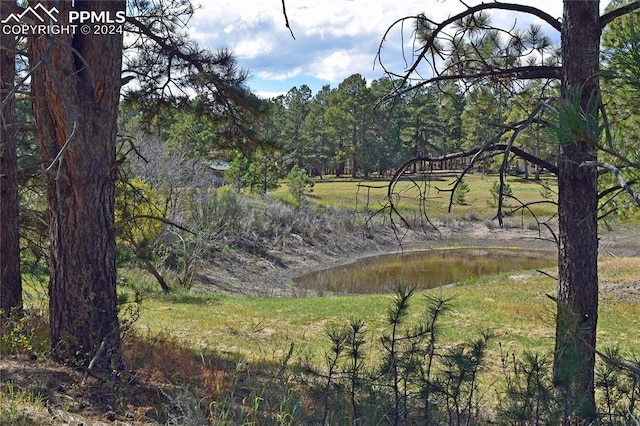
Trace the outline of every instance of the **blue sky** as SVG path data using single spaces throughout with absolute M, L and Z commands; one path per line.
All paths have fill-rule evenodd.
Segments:
M 441 19 L 465 9 L 459 0 L 286 0 L 288 19 L 296 39 L 294 40 L 285 25 L 281 0 L 208 0 L 202 2 L 190 24 L 190 33 L 201 45 L 212 48 L 228 47 L 236 54 L 240 67 L 248 69 L 252 76 L 248 85 L 260 96 L 269 97 L 284 93 L 293 87 L 307 84 L 314 94 L 325 84 L 335 87 L 352 73 L 360 73 L 369 81 L 382 77 L 385 73 L 377 63 L 374 67 L 376 54 L 385 31 L 396 19 L 425 12 L 431 18 Z M 403 71 L 404 65 L 401 50 L 403 40 L 398 29 L 386 39 L 383 52 L 384 63 L 396 71 Z M 532 4 L 559 19 L 562 14 L 562 2 L 558 0 L 540 0 L 534 1 L 510 0 L 517 3 Z M 495 16 L 494 23 L 503 23 L 509 28 L 517 18 L 519 25 L 528 25 L 524 15 L 504 12 Z M 404 43 L 408 42 L 409 28 L 404 33 Z M 469 5 L 479 1 L 467 1 Z

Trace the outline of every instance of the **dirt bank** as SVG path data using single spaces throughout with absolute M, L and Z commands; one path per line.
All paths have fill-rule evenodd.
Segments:
M 259 255 L 243 252 L 230 253 L 201 268 L 196 279 L 195 288 L 200 291 L 237 295 L 250 295 L 274 297 L 292 296 L 296 294 L 294 278 L 303 274 L 352 262 L 361 258 L 375 255 L 396 253 L 406 250 L 447 247 L 485 247 L 494 246 L 530 248 L 556 250 L 556 244 L 551 233 L 542 234 L 537 231 L 513 227 L 503 228 L 487 226 L 484 222 L 460 222 L 438 224 L 438 231 L 420 232 L 409 231 L 394 233 L 391 228 L 382 226 L 359 235 L 346 236 L 333 244 L 325 245 L 304 241 L 300 236 L 292 235 L 279 245 Z M 602 255 L 617 256 L 640 256 L 640 240 L 630 228 L 620 228 L 615 230 L 601 232 L 600 251 Z

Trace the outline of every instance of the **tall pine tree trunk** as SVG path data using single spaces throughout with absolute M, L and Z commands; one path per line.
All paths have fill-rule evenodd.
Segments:
M 16 131 L 17 117 L 15 106 L 15 97 L 11 94 L 14 88 L 16 43 L 15 36 L 2 33 L 0 37 L 0 99 L 2 103 L 0 108 L 0 315 L 7 315 L 13 312 L 20 315 L 22 308 L 22 290 L 20 264 L 19 219 L 18 196 L 17 163 Z M 7 8 L 1 8 L 0 19 L 4 19 L 8 13 Z
M 48 203 L 49 224 L 51 247 L 49 297 L 51 344 L 54 357 L 62 362 L 88 366 L 95 357 L 94 368 L 107 371 L 119 368 L 121 349 L 117 308 L 114 215 L 116 125 L 119 97 L 123 34 L 96 34 L 82 35 L 79 30 L 75 35 L 59 35 L 32 37 L 30 41 L 30 63 L 34 71 L 32 77 L 33 104 L 39 150 L 45 167 L 49 166 L 45 175 Z M 76 1 L 75 9 L 109 14 L 114 18 L 116 11 L 124 11 L 125 0 Z M 41 1 L 47 9 L 55 5 L 59 9 L 58 24 L 65 25 L 72 1 Z
M 594 168 L 579 167 L 585 161 L 596 160 L 596 150 L 586 137 L 575 136 L 579 132 L 572 132 L 572 140 L 562 140 L 558 159 L 559 221 L 560 252 L 559 257 L 559 277 L 554 374 L 557 385 L 565 397 L 566 414 L 587 421 L 596 420 L 596 409 L 594 395 L 594 374 L 598 295 L 598 277 L 597 266 L 598 244 L 597 213 L 597 174 Z M 599 2 L 595 0 L 576 1 L 564 0 L 562 47 L 563 79 L 562 94 L 564 100 L 581 108 L 587 120 L 593 121 L 598 119 L 598 80 L 600 36 L 599 23 Z M 574 129 L 577 123 L 561 123 Z

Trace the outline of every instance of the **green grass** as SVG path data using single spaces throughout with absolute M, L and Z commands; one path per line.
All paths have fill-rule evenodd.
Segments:
M 387 188 L 388 181 L 382 180 L 373 180 L 327 179 L 317 181 L 309 198 L 319 205 L 353 209 L 377 209 L 386 204 Z M 399 209 L 410 211 L 419 209 L 418 198 L 420 191 L 427 191 L 426 207 L 430 217 L 441 217 L 448 214 L 450 192 L 444 192 L 452 187 L 453 177 L 438 177 L 433 180 L 428 190 L 424 184 L 416 180 L 421 187 L 417 188 L 415 183 L 406 179 L 399 182 L 395 188 Z M 483 219 L 493 217 L 496 210 L 490 190 L 493 184 L 499 180 L 498 175 L 469 174 L 465 178 L 470 190 L 466 197 L 466 204 L 454 206 L 452 213 L 459 216 L 472 213 Z M 514 196 L 524 203 L 543 200 L 541 194 L 542 186 L 537 182 L 516 177 L 507 177 L 506 182 L 511 186 Z M 532 208 L 536 215 L 552 215 L 556 209 L 554 205 L 547 203 L 537 205 Z M 283 185 L 274 194 L 281 199 L 287 199 L 288 189 Z M 542 181 L 553 188 L 556 184 L 555 179 L 546 176 Z M 515 201 L 505 200 L 511 206 L 517 206 Z
M 366 348 L 371 359 L 378 360 L 381 353 L 380 336 L 388 329 L 385 320 L 394 295 L 370 295 L 298 298 L 233 297 L 202 294 L 185 290 L 164 294 L 157 291 L 156 284 L 140 285 L 146 279 L 139 271 L 129 270 L 127 276 L 144 294 L 140 317 L 134 325 L 140 339 L 152 346 L 151 342 L 167 337 L 169 343 L 158 347 L 158 358 L 168 371 L 180 365 L 187 374 L 210 374 L 201 369 L 212 352 L 220 354 L 222 359 L 238 361 L 247 375 L 268 375 L 259 371 L 265 365 L 281 365 L 293 343 L 294 352 L 290 365 L 308 355 L 320 365 L 330 345 L 325 329 L 331 324 L 346 325 L 352 317 L 364 320 L 367 332 Z M 489 389 L 501 378 L 500 357 L 506 352 L 519 354 L 526 350 L 550 354 L 553 350 L 555 329 L 555 304 L 547 295 L 555 295 L 557 283 L 531 270 L 474 279 L 455 286 L 418 293 L 412 300 L 411 321 L 418 321 L 426 304 L 424 295 L 437 295 L 451 300 L 453 311 L 442 317 L 442 345 L 447 346 L 479 337 L 481 330 L 491 330 L 495 336 L 489 347 L 489 368 L 481 380 L 484 392 L 493 394 Z M 601 299 L 598 332 L 599 349 L 618 346 L 623 356 L 640 355 L 640 303 L 607 294 Z M 364 209 L 368 190 L 349 180 L 317 181 L 311 200 L 319 205 L 355 208 Z M 481 220 L 493 217 L 496 208 L 490 205 L 490 188 L 498 177 L 473 175 L 466 178 L 471 191 L 467 196 L 468 205 L 456 206 L 453 213 L 460 216 L 471 213 Z M 23 414 L 22 406 L 40 406 L 40 401 L 27 392 L 19 394 L 9 387 L 0 389 L 0 405 L 8 399 L 7 409 L 0 409 L 0 424 L 28 424 L 30 417 Z M 602 258 L 600 264 L 600 281 L 622 283 L 637 281 L 640 258 Z M 511 177 L 509 181 L 515 196 L 526 202 L 540 199 L 540 185 Z M 431 217 L 437 219 L 447 216 L 448 193 L 439 193 L 433 186 L 427 204 Z M 41 306 L 46 299 L 42 280 L 33 277 L 27 281 L 25 288 L 29 303 Z M 368 208 L 376 209 L 387 194 L 383 181 L 367 181 L 368 185 L 380 187 L 369 189 Z M 402 204 L 409 211 L 418 207 L 414 197 L 417 192 L 404 180 L 397 188 L 403 193 Z M 222 366 L 220 376 L 204 376 L 211 379 L 212 396 L 228 383 L 231 376 Z M 141 349 L 140 368 L 149 367 L 147 349 Z M 552 215 L 554 206 L 544 205 L 535 214 Z M 278 198 L 287 199 L 287 190 L 285 186 L 275 193 Z M 447 188 L 452 177 L 436 183 L 439 188 Z M 185 345 L 178 350 L 173 347 L 173 341 Z
M 241 298 L 182 294 L 149 296 L 143 303 L 141 316 L 136 327 L 167 333 L 195 348 L 214 348 L 221 353 L 249 361 L 282 358 L 293 342 L 299 355 L 309 352 L 318 360 L 329 345 L 325 335 L 326 326 L 332 323 L 344 325 L 353 317 L 363 319 L 367 325 L 371 350 L 375 354 L 380 334 L 385 328 L 386 312 L 392 301 L 393 295 L 376 295 L 300 298 Z M 548 352 L 554 348 L 554 303 L 547 295 L 555 295 L 556 285 L 555 280 L 530 272 L 515 280 L 507 275 L 486 277 L 449 288 L 431 290 L 430 292 L 452 300 L 454 311 L 443 318 L 444 340 L 451 343 L 460 342 L 478 336 L 480 329 L 492 330 L 496 336 L 492 350 L 497 351 L 499 342 L 505 350 L 518 353 L 525 349 Z M 640 318 L 640 303 L 618 299 L 604 298 L 600 306 L 599 347 L 616 346 L 627 352 L 640 347 L 640 326 L 635 318 Z M 630 258 L 601 261 L 601 280 L 619 281 L 633 276 L 633 271 L 640 269 L 640 259 Z M 413 300 L 412 313 L 417 317 L 425 303 L 419 293 Z
M 381 323 L 386 308 L 391 300 L 391 296 L 365 296 L 301 298 L 244 298 L 199 296 L 195 304 L 181 296 L 172 296 L 147 298 L 143 303 L 142 315 L 136 326 L 141 328 L 162 331 L 185 340 L 192 346 L 214 348 L 220 352 L 248 360 L 259 360 L 268 357 L 284 355 L 292 342 L 299 348 L 303 347 L 319 354 L 325 345 L 323 341 L 325 326 L 331 323 L 343 323 L 356 313 L 374 323 Z
M 30 392 L 17 389 L 9 382 L 7 383 L 0 383 L 0 425 L 24 425 L 45 424 L 44 421 L 38 421 L 33 417 L 38 417 L 38 412 L 44 411 L 44 403 L 43 398 Z
M 380 364 L 382 352 L 381 336 L 390 329 L 386 323 L 388 309 L 392 306 L 394 295 L 365 295 L 298 298 L 238 298 L 185 293 L 168 295 L 156 294 L 143 301 L 142 314 L 135 327 L 175 339 L 203 359 L 213 352 L 222 359 L 230 360 L 246 372 L 248 389 L 259 389 L 265 399 L 273 398 L 277 401 L 283 390 L 277 386 L 300 390 L 301 378 L 293 378 L 297 369 L 289 370 L 287 384 L 278 384 L 278 378 L 266 385 L 252 382 L 249 377 L 282 377 L 273 370 L 285 364 L 292 368 L 310 359 L 316 368 L 324 368 L 331 345 L 325 331 L 329 325 L 347 326 L 350 320 L 356 318 L 365 321 L 367 369 Z M 412 300 L 407 327 L 417 324 L 428 305 L 425 296 L 435 296 L 451 300 L 452 311 L 445 314 L 440 323 L 441 337 L 437 344 L 441 353 L 457 344 L 477 339 L 484 330 L 494 335 L 487 349 L 486 363 L 478 379 L 478 396 L 487 408 L 495 408 L 505 385 L 505 367 L 501 361 L 511 354 L 521 361 L 525 350 L 553 358 L 555 331 L 555 304 L 548 296 L 556 293 L 556 281 L 534 271 L 522 271 L 470 280 L 454 286 L 417 293 Z M 626 299 L 607 292 L 600 303 L 598 349 L 617 348 L 621 356 L 630 360 L 640 356 L 640 304 L 637 299 Z M 601 282 L 629 283 L 635 280 L 640 266 L 640 258 L 603 258 L 600 263 Z M 287 355 L 292 345 L 294 349 L 290 360 Z

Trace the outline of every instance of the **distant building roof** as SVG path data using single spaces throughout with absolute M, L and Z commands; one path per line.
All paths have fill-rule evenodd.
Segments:
M 207 165 L 214 170 L 219 171 L 224 171 L 229 169 L 230 165 L 228 161 L 218 159 L 214 159 L 207 162 Z

